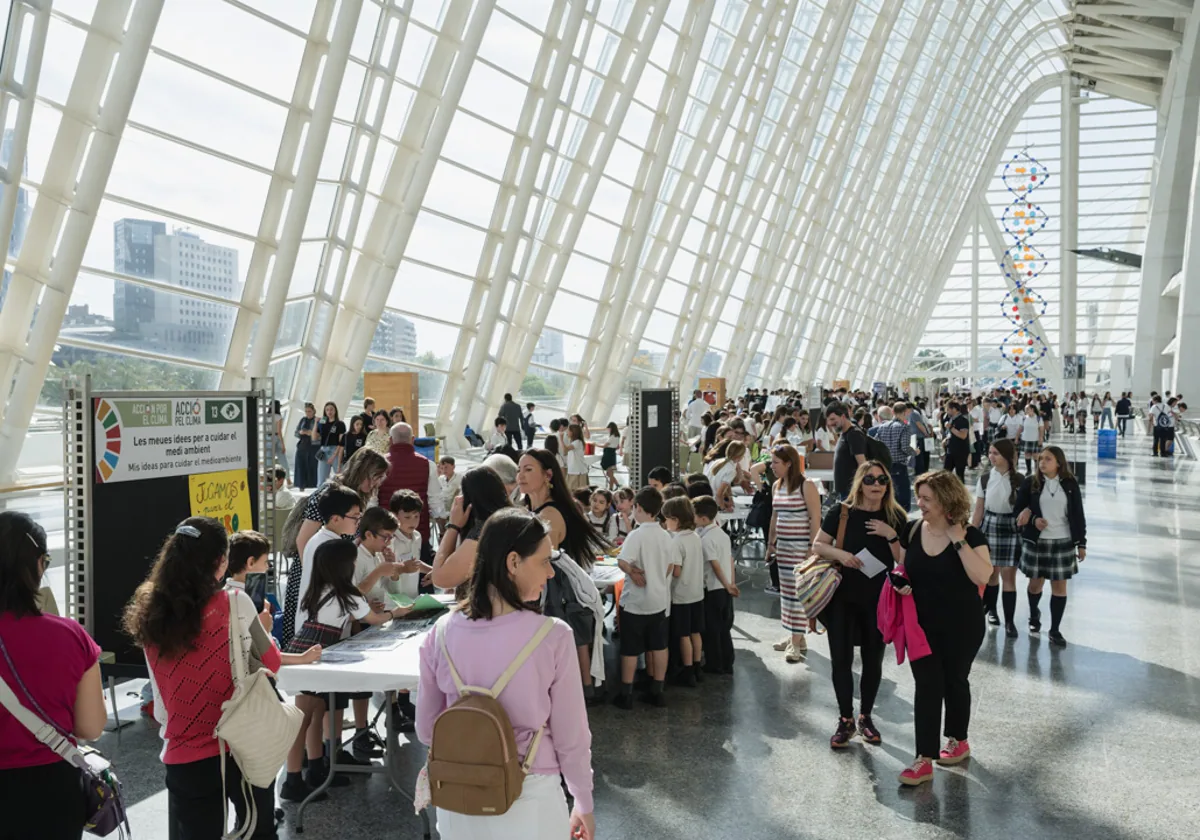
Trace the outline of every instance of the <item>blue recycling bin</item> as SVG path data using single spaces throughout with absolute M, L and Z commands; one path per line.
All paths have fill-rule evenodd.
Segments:
M 1098 450 L 1097 455 L 1098 459 L 1115 459 L 1117 456 L 1117 441 L 1118 435 L 1116 429 L 1102 429 L 1097 432 L 1097 444 Z
M 416 437 L 413 442 L 415 451 L 420 454 L 431 460 L 435 460 L 437 441 L 436 437 Z

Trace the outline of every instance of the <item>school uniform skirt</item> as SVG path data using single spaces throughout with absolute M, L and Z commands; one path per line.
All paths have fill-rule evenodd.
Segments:
M 992 565 L 998 567 L 1018 567 L 1022 551 L 1022 543 L 1015 523 L 1016 515 L 1011 513 L 1005 514 L 985 511 L 981 527 L 982 531 L 987 538 Z
M 521 795 L 505 814 L 493 816 L 469 816 L 437 808 L 437 829 L 442 840 L 566 840 L 571 829 L 565 796 L 558 776 L 531 774 L 524 778 Z
M 1037 455 L 1043 448 L 1041 444 L 1036 440 L 1027 440 L 1021 442 L 1021 452 L 1028 457 Z
M 606 470 L 617 466 L 617 451 L 615 448 L 605 447 L 602 451 L 602 456 L 600 464 L 601 469 Z
M 1068 580 L 1078 572 L 1077 550 L 1071 538 L 1055 539 L 1042 538 L 1034 542 L 1025 541 L 1019 563 L 1020 569 L 1027 577 L 1052 580 Z

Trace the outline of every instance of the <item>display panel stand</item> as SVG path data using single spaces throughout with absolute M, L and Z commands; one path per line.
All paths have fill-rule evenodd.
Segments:
M 679 476 L 679 395 L 677 383 L 670 382 L 666 389 L 646 389 L 635 381 L 630 383 L 630 409 L 631 427 L 628 441 L 632 450 L 630 461 L 630 483 L 635 492 L 648 484 L 648 473 L 659 465 L 670 469 L 672 476 Z

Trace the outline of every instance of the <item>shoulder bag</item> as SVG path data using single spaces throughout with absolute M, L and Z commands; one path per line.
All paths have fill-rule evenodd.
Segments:
M 0 649 L 14 678 L 25 697 L 37 712 L 32 711 L 20 702 L 6 682 L 0 678 L 0 704 L 39 741 L 80 771 L 80 782 L 86 798 L 85 830 L 92 835 L 103 837 L 120 828 L 122 836 L 131 833 L 122 796 L 122 786 L 107 760 L 95 749 L 88 747 L 78 748 L 70 739 L 69 734 L 63 731 L 44 713 L 19 676 L 1 639 Z
M 822 558 L 814 552 L 802 566 L 796 569 L 796 598 L 800 602 L 805 615 L 810 619 L 815 618 L 828 605 L 841 581 L 840 564 L 833 560 Z M 843 503 L 839 518 L 839 522 L 834 546 L 840 548 L 844 545 L 845 535 L 850 508 L 848 504 Z
M 222 714 L 215 731 L 221 750 L 221 766 L 223 787 L 225 776 L 225 749 L 227 745 L 242 774 L 242 792 L 247 804 L 247 821 L 232 834 L 226 835 L 227 840 L 249 838 L 254 832 L 257 816 L 251 787 L 272 787 L 303 724 L 304 714 L 298 707 L 281 702 L 270 680 L 272 674 L 264 668 L 247 675 L 241 641 L 241 630 L 236 601 L 237 591 L 229 591 L 229 648 L 234 690 L 232 697 L 222 705 Z M 228 825 L 228 797 L 224 803 Z

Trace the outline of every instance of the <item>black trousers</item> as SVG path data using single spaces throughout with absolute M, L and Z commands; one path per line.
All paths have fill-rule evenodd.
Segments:
M 525 435 L 527 443 L 526 449 L 530 449 L 534 448 L 534 439 L 535 435 L 534 431 L 526 431 Z
M 840 714 L 843 718 L 852 718 L 854 708 L 854 690 L 853 671 L 854 647 L 861 647 L 862 673 L 859 684 L 861 714 L 870 715 L 882 680 L 882 665 L 886 647 L 877 625 L 876 608 L 877 600 L 862 603 L 847 597 L 839 597 L 836 593 L 821 614 L 821 621 L 827 627 L 833 684 Z
M 948 471 L 952 471 L 956 473 L 960 481 L 964 480 L 966 467 L 969 455 L 968 452 L 959 452 L 947 451 L 944 460 L 944 469 Z
M 220 840 L 225 833 L 224 816 L 224 801 L 227 797 L 233 805 L 239 827 L 245 822 L 247 809 L 241 789 L 242 773 L 231 756 L 226 756 L 224 790 L 222 784 L 220 760 L 218 756 L 190 763 L 166 765 L 166 786 L 168 793 L 169 840 Z M 274 819 L 274 789 L 255 787 L 253 793 L 257 814 L 256 826 L 251 836 L 257 840 L 273 840 L 277 837 Z
M 972 626 L 951 628 L 925 633 L 932 651 L 930 655 L 909 662 L 915 683 L 914 700 L 914 723 L 917 755 L 935 759 L 940 753 L 939 729 L 946 737 L 967 740 L 971 702 L 969 673 L 984 636 L 985 626 L 981 613 L 971 620 Z M 944 729 L 942 725 L 943 706 L 945 710 Z
M 0 836 L 0 840 L 80 840 L 84 827 L 86 800 L 81 786 L 80 771 L 57 757 L 53 764 L 0 770 Z
M 721 671 L 732 669 L 735 656 L 731 634 L 734 616 L 733 598 L 725 589 L 706 591 L 704 600 L 705 628 L 702 637 L 706 663 L 710 668 Z
M 1127 424 L 1130 418 L 1127 416 L 1119 416 L 1117 419 L 1119 434 L 1120 438 L 1126 436 Z
M 919 443 L 921 448 L 914 458 L 914 468 L 913 473 L 914 477 L 929 471 L 930 453 L 926 451 L 924 442 Z
M 506 430 L 506 434 L 507 444 L 519 451 L 523 449 L 523 440 L 521 431 L 519 430 Z

